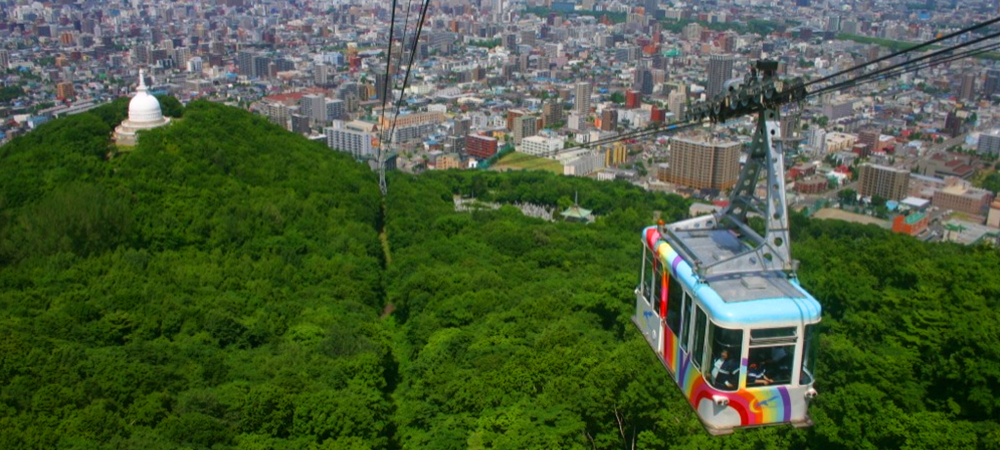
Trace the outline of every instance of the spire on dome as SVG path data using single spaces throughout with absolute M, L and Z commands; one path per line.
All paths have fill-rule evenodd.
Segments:
M 139 92 L 143 92 L 147 91 L 147 86 L 145 85 L 144 78 L 144 70 L 140 68 L 139 73 L 139 84 L 137 89 Z

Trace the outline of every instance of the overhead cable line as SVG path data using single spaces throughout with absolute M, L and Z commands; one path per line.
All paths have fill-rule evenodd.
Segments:
M 836 90 L 848 87 L 860 80 L 866 79 L 902 67 L 907 66 L 929 59 L 944 55 L 949 52 L 995 38 L 1000 37 L 1000 32 L 996 32 L 978 38 L 973 40 L 951 46 L 901 63 L 861 75 L 857 77 L 821 88 L 814 92 L 818 94 L 832 90 Z
M 961 53 L 953 55 L 948 55 L 940 59 L 929 61 L 925 61 L 913 66 L 908 66 L 896 67 L 893 71 L 869 77 L 861 78 L 853 80 L 851 84 L 842 86 L 833 86 L 815 91 L 808 94 L 808 97 L 823 94 L 829 91 L 859 86 L 873 82 L 882 81 L 935 66 L 948 63 L 962 59 L 974 57 L 1000 49 L 1000 42 L 978 48 L 967 50 Z
M 411 52 L 403 82 L 400 92 L 400 97 L 397 101 L 396 110 L 392 122 L 388 138 L 390 142 L 395 131 L 397 118 L 402 104 L 405 98 L 405 90 L 409 82 L 412 67 L 416 54 L 420 37 L 426 16 L 427 9 L 431 0 L 424 0 L 424 2 L 419 17 L 415 35 L 411 48 Z
M 991 39 L 1000 37 L 1000 32 L 995 32 L 973 40 L 953 45 L 916 58 L 905 61 L 806 93 L 798 98 L 802 99 L 814 97 L 832 91 L 854 87 L 914 72 L 936 65 L 981 55 L 1000 48 L 1000 43 L 991 43 L 955 54 L 951 52 Z M 654 135 L 679 131 L 703 125 L 704 119 L 692 120 L 688 119 L 659 125 L 643 130 L 639 130 L 583 144 L 579 144 L 553 152 L 553 157 L 557 154 L 579 148 L 590 148 L 629 139 L 635 139 Z M 928 46 L 962 34 L 980 29 L 1000 21 L 999 17 L 892 54 L 804 84 L 792 85 L 791 89 L 802 89 L 806 86 L 830 79 Z M 721 100 L 701 103 L 705 105 L 710 105 Z
M 999 17 L 977 24 L 914 46 L 906 48 L 868 62 L 863 63 L 842 71 L 809 82 L 805 84 L 806 87 L 818 83 L 843 75 L 868 66 L 874 64 L 924 48 L 935 44 L 1000 22 L 1000 16 Z
M 406 41 L 406 33 L 408 29 L 408 24 L 412 8 L 412 0 L 407 0 L 406 13 L 404 21 L 403 31 L 403 35 L 401 40 L 404 44 Z M 402 65 L 403 55 L 401 50 L 398 60 L 398 62 L 395 73 L 395 77 L 399 75 L 400 68 Z
M 384 122 L 387 93 L 391 91 L 390 86 L 391 81 L 390 76 L 391 59 L 393 42 L 393 33 L 395 26 L 395 16 L 397 0 L 393 0 L 392 5 L 389 35 L 387 46 L 387 59 L 382 92 L 377 93 L 382 97 L 381 117 L 380 122 Z M 376 157 L 380 172 L 380 189 L 383 196 L 386 194 L 386 190 L 384 178 L 384 149 L 382 144 L 385 137 L 381 125 L 379 131 L 380 138 L 378 151 Z

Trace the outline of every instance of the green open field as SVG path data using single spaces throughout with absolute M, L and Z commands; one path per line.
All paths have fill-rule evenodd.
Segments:
M 563 169 L 561 164 L 554 160 L 525 154 L 518 152 L 513 152 L 503 157 L 494 167 L 495 170 L 519 169 L 534 170 L 544 170 L 559 174 L 563 174 Z

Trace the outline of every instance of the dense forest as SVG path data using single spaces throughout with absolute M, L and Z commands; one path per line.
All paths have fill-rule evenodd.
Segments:
M 658 213 L 667 220 L 683 217 L 689 203 L 679 197 L 648 193 L 624 183 L 604 183 L 537 172 L 502 173 L 445 171 L 419 175 L 391 174 L 387 199 L 380 198 L 376 177 L 364 165 L 240 110 L 201 101 L 182 107 L 167 99 L 173 125 L 143 133 L 139 146 L 127 152 L 109 145 L 110 130 L 124 117 L 125 101 L 52 122 L 0 149 L 0 448 L 163 449 L 688 448 L 1000 448 L 1000 275 L 997 249 L 924 243 L 877 228 L 794 216 L 792 232 L 802 283 L 825 306 L 812 428 L 771 427 L 709 437 L 630 322 L 640 261 L 639 231 Z M 599 218 L 589 225 L 531 219 L 512 206 L 455 213 L 451 199 L 456 194 L 502 204 L 522 202 L 565 207 L 575 196 Z

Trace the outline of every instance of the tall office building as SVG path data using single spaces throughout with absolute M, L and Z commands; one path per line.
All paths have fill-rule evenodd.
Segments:
M 576 97 L 574 111 L 580 116 L 585 117 L 589 115 L 590 111 L 591 84 L 586 82 L 578 82 L 575 87 L 575 93 Z
M 452 136 L 458 136 L 463 137 L 469 134 L 470 127 L 471 121 L 466 118 L 456 118 L 453 125 Z
M 603 131 L 615 131 L 617 127 L 618 123 L 618 115 L 616 110 L 610 109 L 603 109 L 601 116 L 601 120 L 600 129 Z
M 957 110 L 953 110 L 948 113 L 946 117 L 944 130 L 947 135 L 954 138 L 962 134 L 964 127 L 964 119 L 960 117 Z
M 272 62 L 271 59 L 265 56 L 252 56 L 252 77 L 261 78 L 266 78 L 270 77 L 270 66 Z
M 326 115 L 325 120 L 342 120 L 346 114 L 345 102 L 340 99 L 328 99 L 325 101 Z
M 741 152 L 741 144 L 737 142 L 724 142 L 710 141 L 681 138 L 671 139 L 669 160 L 669 168 L 664 172 L 662 181 L 673 183 L 698 189 L 710 189 L 723 190 L 732 188 L 736 183 L 739 173 L 739 160 Z
M 653 72 L 648 68 L 642 67 L 636 69 L 633 82 L 633 89 L 639 92 L 643 95 L 652 95 L 655 86 L 655 82 Z
M 0 49 L 0 71 L 4 71 L 8 70 L 10 65 L 10 61 L 9 52 L 6 50 Z
M 237 63 L 239 74 L 251 78 L 255 75 L 253 75 L 254 63 L 253 65 L 254 54 L 249 51 L 239 51 L 237 54 Z
M 321 95 L 304 95 L 300 102 L 302 115 L 308 116 L 315 123 L 325 123 L 327 119 L 326 99 Z
M 904 169 L 898 169 L 891 167 L 869 164 L 864 164 L 860 166 L 859 183 L 859 193 L 863 196 L 869 197 L 878 196 L 888 200 L 900 200 L 906 196 L 909 188 L 909 178 L 910 172 Z
M 984 155 L 1000 156 L 1000 132 L 995 130 L 989 133 L 982 133 L 980 136 L 977 151 L 980 155 Z
M 987 96 L 990 96 L 996 93 L 1000 92 L 1000 70 L 991 69 L 987 71 L 985 81 L 983 87 L 982 93 Z
M 333 70 L 329 66 L 322 64 L 318 64 L 314 66 L 314 84 L 317 86 L 326 86 L 330 84 L 330 77 L 335 74 Z M 381 79 L 381 76 L 377 77 Z
M 667 104 L 669 110 L 674 116 L 674 120 L 682 120 L 686 111 L 686 95 L 680 90 L 674 90 L 668 95 Z
M 177 67 L 186 68 L 188 62 L 191 57 L 191 53 L 189 48 L 185 47 L 174 48 L 174 60 Z
M 564 121 L 562 105 L 557 98 L 544 101 L 542 109 L 543 113 L 542 114 L 544 126 L 548 127 Z
M 386 76 L 382 75 L 376 75 L 375 80 L 375 85 L 376 95 L 379 100 L 381 100 L 392 97 L 390 92 L 384 91 L 387 89 Z
M 292 114 L 290 119 L 291 123 L 291 130 L 293 133 L 307 135 L 311 133 L 311 118 L 305 115 L 297 114 Z
M 975 86 L 975 82 L 978 77 L 978 73 L 966 73 L 962 75 L 960 91 L 960 98 L 964 100 L 971 101 L 976 98 Z
M 732 77 L 734 58 L 729 55 L 711 55 L 708 64 L 708 85 L 706 91 L 708 98 L 711 99 L 722 92 L 724 83 Z
M 191 57 L 187 62 L 186 68 L 189 73 L 201 74 L 204 67 L 204 63 L 202 57 Z

